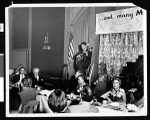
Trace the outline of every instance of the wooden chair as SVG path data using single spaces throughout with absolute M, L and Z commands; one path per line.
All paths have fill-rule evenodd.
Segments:
M 129 103 L 133 104 L 135 101 L 135 99 L 134 94 L 136 90 L 137 92 L 137 88 L 132 88 L 128 90 L 126 94 L 127 103 Z
M 135 103 L 136 106 L 139 107 L 144 106 L 144 95 L 140 100 Z
M 94 64 L 90 64 L 90 65 L 87 70 L 86 73 L 87 79 L 89 82 L 89 86 L 91 86 L 91 78 L 94 66 Z

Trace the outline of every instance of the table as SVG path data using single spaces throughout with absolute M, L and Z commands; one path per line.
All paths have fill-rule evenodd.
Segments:
M 126 108 L 123 108 L 123 105 L 121 110 L 120 108 L 120 104 L 116 102 L 113 102 L 113 103 L 106 105 L 96 106 L 99 110 L 99 111 L 98 115 L 103 116 L 139 116 L 143 115 L 143 110 L 145 114 L 145 110 L 142 108 L 135 112 L 127 112 L 130 111 Z M 39 111 L 41 112 L 48 113 L 52 113 L 54 114 L 52 110 L 49 108 L 48 103 L 48 96 L 54 91 L 52 90 L 44 90 L 40 92 L 41 94 L 42 95 L 37 95 L 36 100 L 40 102 Z M 70 101 L 68 101 L 68 105 L 70 105 Z M 95 114 L 97 114 L 96 112 Z

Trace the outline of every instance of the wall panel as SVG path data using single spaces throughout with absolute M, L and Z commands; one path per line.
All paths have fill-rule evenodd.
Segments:
M 12 42 L 13 40 L 12 45 L 12 49 L 27 49 L 28 47 L 28 32 L 29 16 L 29 8 L 13 8 L 13 35 Z
M 50 76 L 57 77 L 61 75 L 62 73 L 63 62 L 64 56 L 64 33 L 65 15 L 65 8 L 33 8 L 32 11 L 32 43 L 31 52 L 32 50 L 31 57 L 31 68 L 35 67 L 35 66 L 40 68 L 42 73 L 49 74 Z M 51 49 L 52 50 L 48 51 L 42 49 L 47 31 L 49 33 L 48 36 L 49 43 L 51 47 Z

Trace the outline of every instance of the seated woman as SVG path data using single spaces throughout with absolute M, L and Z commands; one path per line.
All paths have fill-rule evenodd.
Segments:
M 75 78 L 76 76 L 78 83 L 78 87 L 77 85 L 76 90 L 73 91 L 70 95 L 69 97 L 68 95 L 68 99 L 71 100 L 70 106 L 71 105 L 75 105 L 80 103 L 80 94 L 84 86 L 87 85 L 86 80 L 85 74 L 84 76 L 83 73 L 79 71 L 77 73 L 76 71 Z
M 122 88 L 120 88 L 121 82 L 121 80 L 117 78 L 116 77 L 113 81 L 113 88 L 107 92 L 100 96 L 103 97 L 101 98 L 108 99 L 108 102 L 118 102 L 124 104 L 126 104 L 126 97 L 125 90 Z
M 50 95 L 48 99 L 48 105 L 51 110 L 55 113 L 66 113 L 70 112 L 68 108 L 67 107 L 67 99 L 66 95 L 63 91 L 59 89 L 55 89 Z
M 87 85 L 87 80 L 85 76 L 86 75 L 81 74 L 83 73 L 77 72 L 76 75 L 76 77 L 78 81 L 78 86 L 75 88 L 77 88 L 77 92 L 80 93 L 83 87 L 83 86 Z
M 69 108 L 70 112 L 73 113 L 98 113 L 99 111 L 97 107 L 93 105 L 91 105 L 91 101 L 93 100 L 93 97 L 91 88 L 87 85 L 85 85 L 80 93 L 80 100 L 81 98 L 80 104 L 76 105 L 70 105 Z
M 32 87 L 32 82 L 31 78 L 27 77 L 26 77 L 22 79 L 23 87 L 22 86 L 22 91 L 19 92 L 20 98 L 21 96 L 21 101 L 22 105 L 24 105 L 28 103 L 29 101 L 36 100 L 36 96 L 37 94 L 35 90 L 35 89 L 32 88 L 31 85 Z

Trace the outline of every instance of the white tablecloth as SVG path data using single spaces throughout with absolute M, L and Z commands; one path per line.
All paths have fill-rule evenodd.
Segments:
M 135 112 L 127 112 L 126 110 L 122 111 L 110 109 L 109 107 L 104 108 L 104 106 L 96 106 L 99 110 L 98 116 L 99 115 L 100 116 L 143 116 L 147 114 L 146 111 L 148 111 L 144 108 L 142 108 Z M 40 101 L 40 105 L 39 108 L 40 112 L 53 113 L 51 109 L 49 108 L 48 103 L 48 97 L 53 91 L 54 90 L 48 91 L 50 90 L 44 90 L 39 93 L 44 94 L 42 95 L 37 95 L 36 99 L 38 100 L 36 101 Z M 116 106 L 116 107 L 120 105 L 116 103 L 112 103 L 112 104 L 109 105 Z M 46 96 L 43 95 L 48 95 Z
M 99 115 L 102 116 L 145 116 L 146 114 L 146 112 L 145 108 L 143 108 L 136 112 L 132 112 L 122 111 L 110 109 L 109 108 L 97 107 L 99 110 Z

